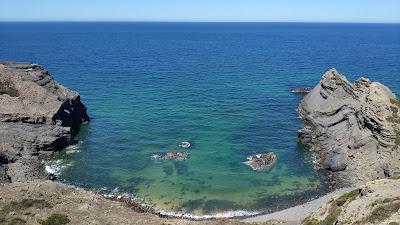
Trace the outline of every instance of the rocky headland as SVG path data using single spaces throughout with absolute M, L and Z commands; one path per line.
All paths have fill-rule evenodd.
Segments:
M 338 185 L 358 185 L 375 179 L 393 177 L 400 174 L 400 101 L 389 88 L 378 82 L 372 82 L 366 78 L 361 78 L 352 83 L 344 76 L 333 68 L 324 75 L 319 83 L 302 100 L 298 108 L 299 113 L 303 121 L 303 127 L 298 133 L 299 139 L 305 144 L 309 145 L 316 159 L 315 164 L 317 169 L 323 170 L 328 173 Z
M 49 72 L 39 65 L 33 64 L 1 62 L 0 65 L 0 171 L 2 182 L 30 181 L 36 179 L 45 179 L 49 176 L 45 171 L 44 165 L 41 161 L 41 157 L 62 149 L 67 146 L 74 143 L 74 136 L 79 130 L 82 123 L 89 121 L 89 117 L 86 113 L 86 108 L 80 100 L 80 95 L 57 83 L 49 73 Z

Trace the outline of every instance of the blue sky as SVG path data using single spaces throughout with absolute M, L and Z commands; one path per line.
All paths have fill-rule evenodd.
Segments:
M 390 23 L 400 23 L 400 0 L 273 0 L 166 0 L 52 0 L 0 0 L 0 21 L 233 21 L 306 22 L 367 22 Z

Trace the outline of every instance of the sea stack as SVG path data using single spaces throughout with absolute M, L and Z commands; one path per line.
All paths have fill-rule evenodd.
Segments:
M 360 78 L 351 84 L 344 76 L 333 68 L 324 75 L 319 83 L 302 100 L 298 108 L 299 113 L 303 121 L 303 127 L 298 133 L 299 139 L 310 147 L 316 158 L 316 168 L 330 172 L 335 181 L 343 185 L 355 185 L 376 179 L 400 175 L 400 101 L 389 88 L 377 82 L 372 82 L 366 78 Z
M 50 74 L 42 66 L 35 64 L 0 62 L 0 174 L 3 182 L 18 181 L 27 181 L 35 179 L 46 179 L 47 175 L 40 157 L 62 149 L 74 142 L 74 137 L 79 130 L 82 123 L 89 121 L 89 117 L 86 113 L 86 108 L 80 100 L 80 95 L 76 92 L 72 91 L 56 82 Z

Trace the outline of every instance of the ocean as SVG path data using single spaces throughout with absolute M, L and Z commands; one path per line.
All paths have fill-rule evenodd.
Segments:
M 182 213 L 199 217 L 213 215 L 245 215 L 275 210 L 321 195 L 329 190 L 329 185 L 321 174 L 313 169 L 312 157 L 307 148 L 297 141 L 297 130 L 302 126 L 296 110 L 303 95 L 290 92 L 295 87 L 313 87 L 328 69 L 335 67 L 351 80 L 364 76 L 387 85 L 396 93 L 400 95 L 400 24 L 256 23 L 158 23 L 104 22 L 92 23 L 42 22 L 38 23 L 0 23 L 0 60 L 29 62 L 41 64 L 62 84 L 80 93 L 92 121 L 83 127 L 77 137 L 80 143 L 70 148 L 77 149 L 77 154 L 58 153 L 49 160 L 49 168 L 56 169 L 62 182 L 85 188 L 136 195 L 165 214 Z M 270 171 L 257 172 L 245 165 L 246 157 L 269 151 L 275 152 L 279 160 Z M 152 161 L 151 156 L 174 151 L 187 151 L 190 155 L 186 161 Z M 193 145 L 186 150 L 177 146 L 183 141 L 188 141 Z

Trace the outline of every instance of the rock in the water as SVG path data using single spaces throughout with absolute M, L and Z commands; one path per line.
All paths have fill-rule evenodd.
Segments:
M 71 150 L 66 150 L 66 154 L 69 155 L 71 155 L 77 153 L 77 150 L 73 149 L 69 149 Z
M 190 154 L 186 152 L 169 152 L 165 154 L 156 154 L 151 157 L 152 160 L 172 160 L 172 159 L 180 161 L 184 161 L 188 159 Z
M 186 141 L 185 142 L 181 142 L 181 144 L 179 146 L 183 148 L 189 148 L 191 145 L 191 143 Z
M 245 164 L 249 165 L 253 170 L 258 171 L 262 171 L 271 169 L 275 163 L 277 159 L 276 155 L 272 152 L 266 152 L 268 153 L 259 154 L 247 157 L 248 161 L 245 162 Z
M 310 93 L 305 96 L 298 107 L 298 111 L 303 121 L 303 127 L 298 133 L 300 140 L 304 143 L 309 145 L 316 158 L 316 168 L 331 171 L 334 177 L 347 184 L 356 184 L 379 178 L 398 175 L 400 171 L 400 102 L 392 92 L 385 86 L 376 82 L 372 82 L 365 78 L 361 78 L 352 83 L 334 69 L 327 72 L 319 83 Z
M 296 88 L 291 91 L 294 93 L 304 93 L 306 94 L 310 92 L 311 90 L 312 89 L 307 87 L 304 87 L 300 88 Z
M 79 94 L 57 83 L 48 72 L 41 66 L 34 64 L 8 63 L 1 62 L 0 67 L 0 110 L 0 165 L 7 168 L 6 173 L 11 179 L 11 181 L 23 181 L 37 179 L 46 179 L 47 175 L 39 157 L 60 150 L 74 142 L 73 137 L 79 130 L 81 124 L 90 120 L 86 113 L 86 107 L 81 103 Z

